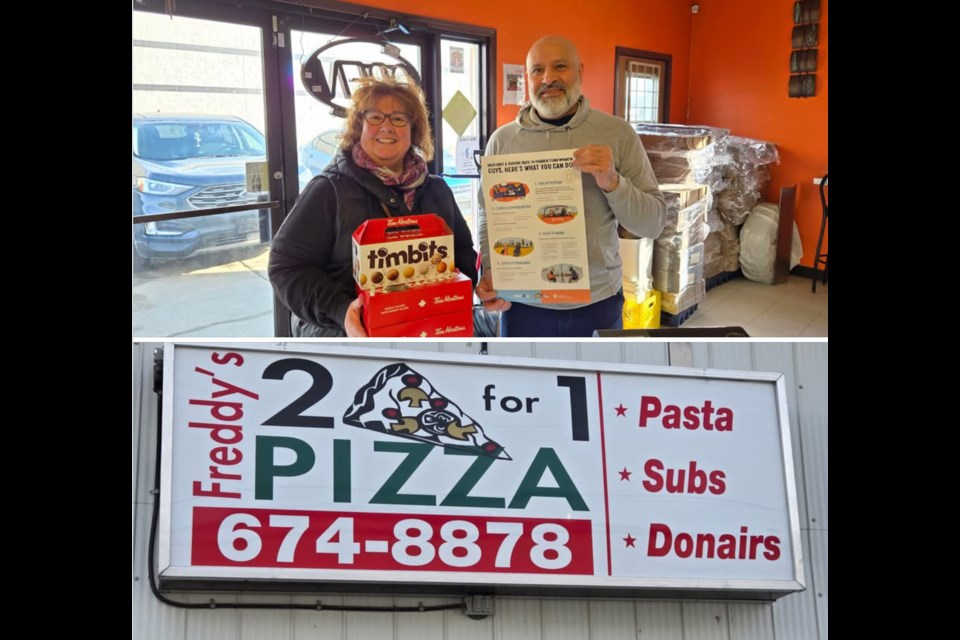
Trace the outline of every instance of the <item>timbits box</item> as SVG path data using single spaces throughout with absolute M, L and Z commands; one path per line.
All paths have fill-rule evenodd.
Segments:
M 370 219 L 362 223 L 353 234 L 353 274 L 359 289 L 370 291 L 385 291 L 404 284 L 428 284 L 449 280 L 454 274 L 454 245 L 452 232 L 443 219 L 434 214 L 417 215 Z
M 439 327 L 422 323 L 441 317 L 457 314 L 457 324 L 463 324 L 469 320 L 467 328 L 471 333 L 455 335 L 472 335 L 473 284 L 470 278 L 458 272 L 454 272 L 452 277 L 440 282 L 429 284 L 415 282 L 397 285 L 384 289 L 362 290 L 363 308 L 362 317 L 369 336 L 396 336 L 408 334 L 396 333 L 392 326 L 413 323 L 421 323 L 420 330 L 433 330 Z

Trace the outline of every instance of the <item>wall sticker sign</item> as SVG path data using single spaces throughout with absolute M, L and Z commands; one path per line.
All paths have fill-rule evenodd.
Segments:
M 693 590 L 764 593 L 774 597 L 804 588 L 785 389 L 782 374 L 517 359 L 320 346 L 304 352 L 245 344 L 225 346 L 169 343 L 164 350 L 159 571 L 162 580 L 249 580 L 442 585 Z
M 421 79 L 415 67 L 402 56 L 398 46 L 384 40 L 369 38 L 349 38 L 330 42 L 314 51 L 301 64 L 301 81 L 309 95 L 331 107 L 331 114 L 338 117 L 346 117 L 356 79 L 369 76 L 380 78 L 393 77 L 420 85 Z

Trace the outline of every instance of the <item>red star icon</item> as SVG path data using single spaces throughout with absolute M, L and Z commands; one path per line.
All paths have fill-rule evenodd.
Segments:
M 617 407 L 615 407 L 616 413 L 617 411 L 617 416 L 624 416 L 625 418 L 625 415 L 627 408 L 622 405 L 622 403 Z
M 625 466 L 623 470 L 618 472 L 620 475 L 620 480 L 623 481 L 623 480 L 630 481 L 630 476 L 633 472 L 628 471 Z
M 636 538 L 632 537 L 628 532 L 628 535 L 624 538 L 622 539 L 626 542 L 626 547 L 631 547 L 635 548 L 635 544 Z

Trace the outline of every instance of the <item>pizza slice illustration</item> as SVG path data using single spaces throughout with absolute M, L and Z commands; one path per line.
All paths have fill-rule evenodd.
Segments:
M 485 435 L 480 425 L 451 400 L 438 391 L 425 377 L 402 362 L 381 368 L 369 382 L 357 391 L 353 403 L 342 417 L 346 424 L 445 447 L 455 448 L 481 455 L 507 460 L 512 460 L 502 446 Z

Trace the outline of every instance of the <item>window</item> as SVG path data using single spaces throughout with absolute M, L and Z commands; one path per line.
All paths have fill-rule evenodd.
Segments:
M 669 92 L 671 59 L 669 55 L 616 47 L 616 73 L 615 96 L 616 114 L 631 123 L 663 123 L 669 121 Z

